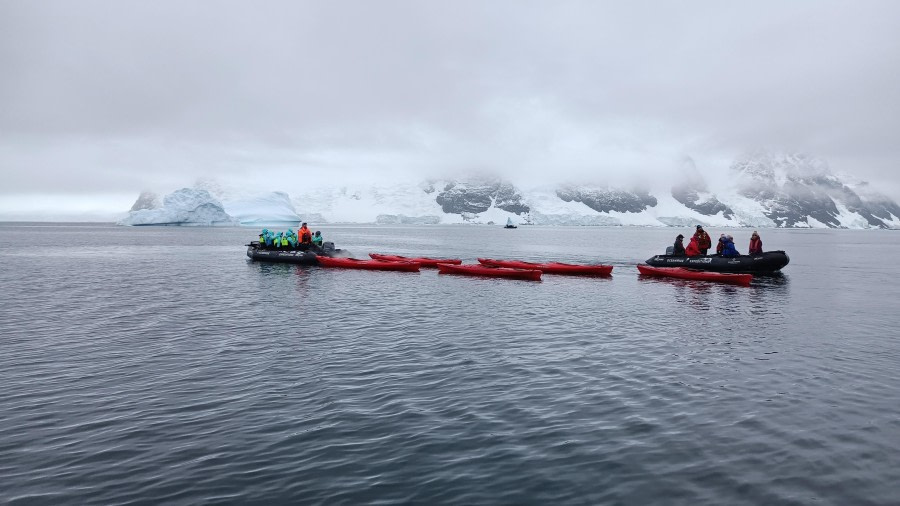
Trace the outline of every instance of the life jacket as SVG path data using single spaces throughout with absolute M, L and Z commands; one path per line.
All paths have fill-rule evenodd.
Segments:
M 308 227 L 302 227 L 298 230 L 298 234 L 301 243 L 311 243 L 312 234 Z
M 750 241 L 748 254 L 752 255 L 754 254 L 758 254 L 762 253 L 762 244 L 761 239 L 757 238 L 758 239 L 751 239 Z
M 311 240 L 313 244 L 320 246 L 323 244 L 323 238 L 320 234 L 319 236 L 313 236 Z
M 694 237 L 697 238 L 698 243 L 698 247 L 701 251 L 708 250 L 711 245 L 711 239 L 709 235 L 704 231 L 699 231 L 694 234 Z

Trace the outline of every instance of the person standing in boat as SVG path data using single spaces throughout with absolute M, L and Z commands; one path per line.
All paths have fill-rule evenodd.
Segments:
M 733 236 L 729 235 L 725 237 L 723 251 L 721 256 L 728 257 L 733 257 L 740 256 L 740 253 L 737 251 L 733 241 Z
M 762 242 L 759 236 L 757 231 L 753 231 L 750 241 L 748 254 L 750 255 L 763 254 L 762 246 Z
M 685 249 L 683 242 L 684 236 L 680 233 L 676 238 L 673 248 L 672 256 L 686 256 Z
M 301 244 L 310 244 L 312 237 L 312 233 L 308 227 L 306 222 L 303 222 L 300 228 L 297 233 Z
M 711 239 L 709 235 L 704 231 L 703 226 L 698 224 L 696 227 L 696 231 L 693 237 L 697 239 L 698 245 L 699 250 L 701 255 L 707 255 L 708 250 L 711 246 Z

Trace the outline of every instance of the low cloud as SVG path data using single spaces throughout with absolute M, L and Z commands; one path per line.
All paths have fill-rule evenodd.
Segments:
M 701 173 L 716 179 L 740 153 L 761 146 L 809 153 L 827 159 L 834 170 L 874 181 L 897 197 L 900 118 L 900 40 L 892 20 L 900 19 L 900 3 L 782 2 L 727 3 L 571 2 L 554 5 L 538 2 L 286 2 L 193 4 L 180 2 L 13 1 L 0 4 L 0 167 L 3 179 L 0 200 L 27 194 L 115 195 L 150 190 L 165 192 L 207 177 L 275 190 L 344 181 L 386 181 L 471 172 L 490 173 L 527 181 L 658 179 L 677 174 L 685 157 L 692 157 Z

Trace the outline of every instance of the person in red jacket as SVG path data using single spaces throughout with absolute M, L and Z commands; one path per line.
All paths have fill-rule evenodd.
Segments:
M 696 231 L 693 237 L 697 239 L 698 245 L 699 250 L 701 255 L 707 255 L 708 250 L 711 246 L 711 239 L 709 235 L 703 230 L 702 225 L 696 225 Z
M 699 246 L 697 237 L 695 234 L 690 240 L 689 244 L 685 250 L 686 256 L 690 257 L 699 256 L 702 254 Z
M 725 242 L 725 235 L 723 232 L 718 240 L 717 246 L 716 249 L 716 253 L 717 255 L 721 255 L 723 251 Z
M 752 255 L 759 254 L 763 253 L 762 246 L 762 242 L 757 232 L 758 231 L 754 231 L 751 236 L 748 255 Z

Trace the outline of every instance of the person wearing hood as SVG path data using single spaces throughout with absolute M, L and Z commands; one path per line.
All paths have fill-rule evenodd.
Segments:
M 323 238 L 320 231 L 316 231 L 312 237 L 311 241 L 313 245 L 321 247 L 323 244 Z
M 741 255 L 736 249 L 733 240 L 732 236 L 729 235 L 725 237 L 722 255 L 726 257 L 735 257 Z
M 701 224 L 696 226 L 696 231 L 693 237 L 697 238 L 699 251 L 703 255 L 707 255 L 708 250 L 711 246 L 711 239 L 707 232 L 706 233 Z
M 750 255 L 763 254 L 762 246 L 762 242 L 759 236 L 757 231 L 753 231 L 750 241 L 748 254 Z
M 686 256 L 685 249 L 683 242 L 684 236 L 680 233 L 676 238 L 673 248 L 672 256 Z
M 685 254 L 689 257 L 693 257 L 702 255 L 699 245 L 697 234 L 691 237 L 688 245 L 685 250 Z
M 269 247 L 273 246 L 274 235 L 273 231 L 265 230 L 265 245 Z
M 721 255 L 723 251 L 724 245 L 725 235 L 723 232 L 718 240 L 716 249 L 716 253 L 717 255 Z

